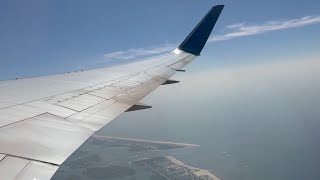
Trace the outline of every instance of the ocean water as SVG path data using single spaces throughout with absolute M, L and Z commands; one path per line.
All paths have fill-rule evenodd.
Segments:
M 318 71 L 320 67 L 320 61 L 301 61 L 233 68 L 217 69 L 201 73 L 193 71 L 185 74 L 179 74 L 174 78 L 181 80 L 180 84 L 161 87 L 142 102 L 152 105 L 152 109 L 137 112 L 125 113 L 97 133 L 101 135 L 189 143 L 197 144 L 201 146 L 173 151 L 167 153 L 191 166 L 209 170 L 222 179 L 229 180 L 299 180 L 303 179 L 316 180 L 320 178 L 320 130 L 320 77 Z
M 316 180 L 320 179 L 320 130 L 320 71 L 320 61 L 305 61 L 277 63 L 228 68 L 213 69 L 201 72 L 189 69 L 187 73 L 179 73 L 174 77 L 182 83 L 172 85 L 162 86 L 142 101 L 154 107 L 147 110 L 125 113 L 97 132 L 98 135 L 182 143 L 199 144 L 199 147 L 161 151 L 134 152 L 122 147 L 111 147 L 107 144 L 87 142 L 74 153 L 61 168 L 53 179 L 90 179 L 94 180 L 111 178 L 117 176 L 121 179 L 150 179 L 150 173 L 142 170 L 134 173 L 128 163 L 137 159 L 161 156 L 172 156 L 188 165 L 203 169 L 207 169 L 223 180 Z

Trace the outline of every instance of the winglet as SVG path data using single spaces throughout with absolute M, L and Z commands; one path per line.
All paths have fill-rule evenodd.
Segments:
M 188 36 L 181 44 L 179 47 L 180 50 L 199 56 L 201 52 L 207 41 L 211 33 L 211 32 L 215 25 L 224 7 L 224 5 L 218 5 L 213 7 L 212 7 L 208 13 L 206 15 L 194 29 Z

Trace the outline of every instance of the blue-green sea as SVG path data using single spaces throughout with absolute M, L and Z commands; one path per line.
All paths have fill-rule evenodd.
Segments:
M 318 61 L 312 61 L 307 65 L 297 62 L 288 62 L 280 64 L 272 64 L 214 70 L 199 73 L 191 70 L 188 74 L 179 74 L 175 77 L 182 83 L 168 86 L 163 86 L 146 98 L 143 102 L 152 105 L 152 109 L 128 113 L 122 115 L 102 129 L 97 134 L 101 135 L 141 139 L 167 141 L 197 144 L 201 147 L 171 150 L 159 153 L 159 155 L 170 155 L 191 166 L 209 170 L 223 180 L 315 180 L 320 179 L 320 88 L 317 70 L 320 66 Z M 130 161 L 129 154 L 119 151 L 113 155 L 123 157 L 124 161 Z

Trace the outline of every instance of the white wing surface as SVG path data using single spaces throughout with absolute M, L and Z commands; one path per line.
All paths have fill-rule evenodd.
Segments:
M 209 36 L 224 6 L 220 5 L 212 8 L 204 18 L 180 46 L 171 53 L 146 60 L 129 64 L 97 69 L 54 75 L 5 81 L 0 81 L 0 180 L 20 179 L 35 180 L 43 180 L 50 179 L 62 163 L 84 142 L 95 132 L 127 110 L 141 109 L 143 105 L 135 106 L 142 99 L 162 84 L 174 83 L 168 79 L 199 55 Z

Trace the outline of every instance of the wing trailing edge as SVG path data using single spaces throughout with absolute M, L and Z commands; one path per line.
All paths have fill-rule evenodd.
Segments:
M 200 22 L 187 37 L 180 45 L 178 48 L 183 51 L 186 52 L 190 53 L 194 55 L 199 56 L 209 37 L 224 7 L 224 5 L 219 5 L 212 7 L 208 13 L 206 15 Z

